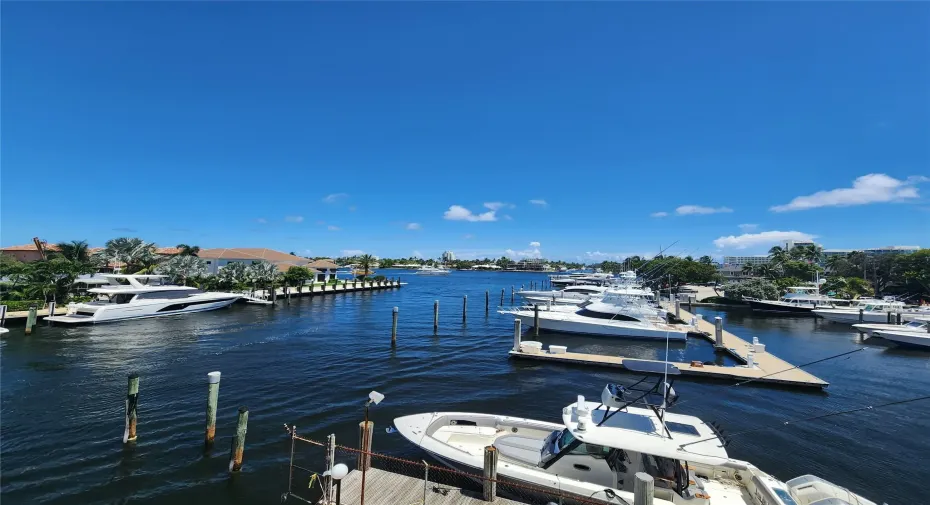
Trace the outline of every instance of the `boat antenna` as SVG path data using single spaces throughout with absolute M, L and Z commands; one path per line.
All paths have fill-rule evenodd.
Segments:
M 760 428 L 756 428 L 727 434 L 728 437 L 779 428 L 783 426 L 787 426 L 803 422 L 818 420 L 840 415 L 869 410 L 875 410 L 881 408 L 920 401 L 930 399 L 930 395 L 872 405 L 860 407 L 802 418 L 784 421 L 780 424 Z M 680 448 L 691 445 L 720 438 L 716 435 L 712 437 L 679 445 Z

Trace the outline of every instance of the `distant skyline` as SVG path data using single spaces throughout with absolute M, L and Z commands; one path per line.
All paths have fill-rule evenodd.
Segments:
M 369 253 L 384 257 L 437 257 L 449 249 L 459 258 L 535 257 L 590 262 L 653 254 L 673 243 L 667 254 L 724 256 L 760 254 L 788 240 L 814 240 L 827 248 L 856 249 L 896 245 L 930 246 L 930 34 L 930 3 L 530 3 L 491 2 L 343 3 L 13 3 L 6 3 L 0 23 L 3 108 L 0 183 L 0 246 L 26 244 L 36 235 L 47 241 L 86 240 L 95 247 L 118 236 L 137 236 L 164 246 L 265 247 L 312 257 Z

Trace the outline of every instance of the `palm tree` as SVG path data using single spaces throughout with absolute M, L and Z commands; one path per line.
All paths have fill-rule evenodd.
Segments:
M 775 268 L 769 264 L 762 264 L 753 269 L 759 274 L 764 277 L 774 278 Z
M 787 251 L 783 248 L 779 246 L 774 246 L 768 251 L 770 261 L 771 263 L 780 264 L 788 259 L 788 255 Z
M 248 278 L 256 284 L 261 285 L 270 285 L 269 293 L 271 293 L 274 288 L 274 282 L 281 276 L 280 272 L 275 264 L 263 261 L 262 261 L 251 264 L 246 269 Z
M 175 247 L 180 250 L 179 251 L 178 255 L 183 256 L 198 256 L 201 249 L 199 246 L 192 246 L 185 244 L 179 244 Z
M 59 249 L 58 254 L 62 257 L 72 262 L 85 263 L 90 261 L 89 249 L 87 241 L 75 241 L 77 240 L 69 242 L 61 242 L 55 245 Z
M 371 267 L 375 260 L 373 256 L 369 254 L 363 254 L 357 258 L 357 263 L 359 268 L 363 269 L 363 277 L 369 277 Z
M 201 277 L 205 275 L 207 270 L 205 261 L 200 259 L 195 256 L 186 256 L 178 255 L 161 264 L 157 268 L 158 273 L 166 275 L 175 283 L 185 285 L 190 278 L 197 277 Z
M 220 287 L 227 290 L 232 289 L 241 289 L 243 284 L 247 282 L 249 279 L 247 266 L 243 263 L 233 262 L 222 267 L 219 271 L 216 276 Z
M 107 241 L 102 255 L 109 261 L 114 261 L 120 263 L 126 263 L 126 270 L 133 273 L 137 273 L 142 270 L 148 269 L 158 263 L 159 259 L 154 252 L 155 248 L 155 244 L 150 242 L 146 242 L 138 238 L 130 238 L 122 237 Z
M 741 272 L 742 274 L 747 276 L 751 276 L 754 270 L 754 269 L 753 265 L 747 263 L 742 266 Z

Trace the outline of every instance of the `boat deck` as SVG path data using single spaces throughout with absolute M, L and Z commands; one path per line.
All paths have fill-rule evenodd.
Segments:
M 746 365 L 732 366 L 723 366 L 694 363 L 670 362 L 680 369 L 682 375 L 722 379 L 733 379 L 739 381 L 753 379 L 754 382 L 825 389 L 829 383 L 789 363 L 766 351 L 753 353 L 754 366 L 750 368 Z M 540 353 L 528 353 L 517 350 L 510 350 L 510 356 L 516 358 L 585 365 L 621 368 L 626 368 L 623 364 L 624 360 L 634 360 L 629 357 L 565 352 L 556 354 L 544 351 Z M 724 350 L 738 360 L 746 364 L 752 344 L 723 329 Z M 698 333 L 690 333 L 714 342 L 715 328 L 713 323 L 698 318 Z M 681 308 L 680 317 L 688 321 L 693 315 Z M 645 361 L 660 363 L 665 361 L 634 359 L 640 362 Z M 668 307 L 667 302 L 663 302 L 663 307 Z
M 365 496 L 365 504 L 370 505 L 414 505 L 424 503 L 424 496 L 428 505 L 485 505 L 489 502 L 483 501 L 481 492 L 466 490 L 450 486 L 433 483 L 425 483 L 422 479 L 403 475 L 373 468 L 366 471 Z M 362 473 L 354 469 L 342 479 L 340 500 L 342 505 L 360 505 L 360 497 Z M 519 502 L 498 496 L 494 502 L 497 505 L 523 505 Z

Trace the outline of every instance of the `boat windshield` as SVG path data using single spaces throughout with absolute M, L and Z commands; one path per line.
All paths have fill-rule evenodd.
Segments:
M 565 429 L 558 435 L 555 445 L 557 449 L 556 454 L 562 451 L 575 441 L 575 437 L 571 434 L 569 430 Z
M 919 321 L 911 321 L 904 325 L 905 327 L 914 328 L 923 328 L 926 324 Z

